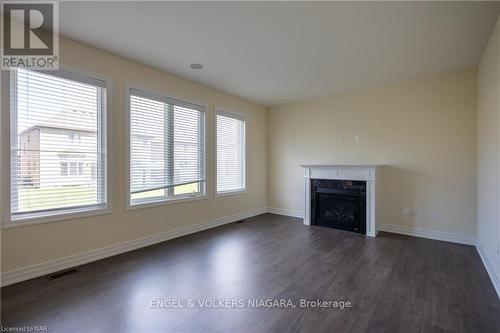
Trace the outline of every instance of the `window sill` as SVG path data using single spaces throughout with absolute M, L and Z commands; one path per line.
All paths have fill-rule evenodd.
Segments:
M 40 224 L 69 220 L 82 218 L 101 215 L 106 215 L 112 213 L 112 209 L 109 207 L 88 207 L 86 208 L 80 208 L 70 209 L 63 211 L 59 213 L 47 213 L 43 214 L 43 213 L 24 214 L 18 217 L 10 218 L 10 221 L 6 223 L 4 222 L 1 227 L 3 229 L 15 228 Z
M 202 195 L 190 196 L 174 198 L 170 199 L 164 199 L 156 201 L 140 203 L 132 204 L 128 203 L 128 204 L 125 210 L 127 211 L 131 211 L 139 209 L 149 208 L 154 207 L 180 203 L 196 201 L 208 199 L 208 196 L 205 194 Z
M 218 197 L 224 197 L 229 196 L 242 194 L 246 194 L 247 192 L 246 187 L 245 189 L 239 190 L 230 191 L 220 192 L 216 192 L 215 196 Z

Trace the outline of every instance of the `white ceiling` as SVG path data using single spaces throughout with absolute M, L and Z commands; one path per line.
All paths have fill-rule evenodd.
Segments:
M 176 2 L 60 2 L 61 33 L 71 38 L 148 65 L 265 105 L 273 105 L 350 90 L 364 86 L 397 81 L 429 74 L 476 67 L 500 12 L 500 2 L 447 2 L 443 3 L 377 2 L 280 3 Z M 203 70 L 192 70 L 189 65 L 196 62 L 204 65 Z

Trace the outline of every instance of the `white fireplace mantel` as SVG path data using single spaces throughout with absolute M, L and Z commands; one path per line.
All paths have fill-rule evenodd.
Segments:
M 376 224 L 377 204 L 376 195 L 379 190 L 378 180 L 380 179 L 379 170 L 379 166 L 375 165 L 301 165 L 304 169 L 304 173 L 305 185 L 304 183 L 305 194 L 304 225 L 311 225 L 311 179 L 353 180 L 366 181 L 366 236 L 375 237 L 377 233 Z

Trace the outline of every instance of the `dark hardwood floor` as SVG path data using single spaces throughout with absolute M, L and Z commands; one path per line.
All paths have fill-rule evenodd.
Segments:
M 299 219 L 266 214 L 239 223 L 235 223 L 166 242 L 78 267 L 79 272 L 51 280 L 43 277 L 6 287 L 1 289 L 1 322 L 3 326 L 47 325 L 50 332 L 253 332 L 500 332 L 500 303 L 486 272 L 474 247 L 384 233 L 373 239 L 358 234 L 319 227 L 304 227 Z M 155 308 L 152 302 L 157 299 L 178 299 L 186 307 L 188 300 L 219 299 L 229 300 L 290 299 L 296 308 L 253 308 L 244 303 L 245 307 L 193 308 Z M 348 308 L 300 308 L 300 299 L 317 299 L 350 301 L 353 305 Z

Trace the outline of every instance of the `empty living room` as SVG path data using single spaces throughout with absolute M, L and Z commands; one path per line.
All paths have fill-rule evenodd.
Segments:
M 105 1 L 1 0 L 0 191 L 0 332 L 122 333 L 197 332 L 276 333 L 291 332 L 500 332 L 500 1 Z

